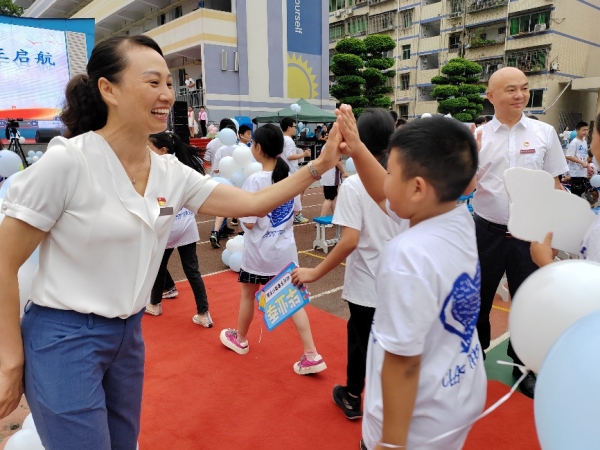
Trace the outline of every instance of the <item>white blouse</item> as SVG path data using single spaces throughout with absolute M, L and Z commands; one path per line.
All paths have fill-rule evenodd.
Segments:
M 23 221 L 47 233 L 40 245 L 40 263 L 34 279 L 30 299 L 36 304 L 57 309 L 73 310 L 84 314 L 92 313 L 111 318 L 126 318 L 142 310 L 148 301 L 175 216 L 183 206 L 196 213 L 218 183 L 186 166 L 170 155 L 159 156 L 151 152 L 151 169 L 144 197 L 137 193 L 115 153 L 101 136 L 92 131 L 71 139 L 54 138 L 50 143 L 44 157 L 13 180 L 2 205 L 2 212 L 6 215 Z

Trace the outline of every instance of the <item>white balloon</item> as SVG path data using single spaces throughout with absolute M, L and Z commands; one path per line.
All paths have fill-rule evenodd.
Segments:
M 40 159 L 37 155 L 33 157 L 32 160 L 33 164 L 34 163 L 36 162 Z
M 218 138 L 221 142 L 223 144 L 229 146 L 235 145 L 237 141 L 237 137 L 235 132 L 229 128 L 226 128 L 218 132 Z
M 246 178 L 243 172 L 241 171 L 237 171 L 231 175 L 230 180 L 233 185 L 239 188 L 241 188 L 243 185 Z
M 301 107 L 297 103 L 293 103 L 290 107 L 295 113 L 299 113 L 301 111 Z
M 253 174 L 259 172 L 263 170 L 263 167 L 261 163 L 257 162 L 250 162 L 244 169 L 244 173 L 247 178 L 251 176 Z
M 22 135 L 20 138 L 19 136 L 19 143 L 21 144 L 25 144 L 26 140 Z
M 35 431 L 36 427 L 35 424 L 33 420 L 32 414 L 30 413 L 25 419 L 22 425 L 22 429 L 34 429 Z
M 600 309 L 600 295 L 598 295 L 598 280 L 600 280 L 600 263 L 582 260 L 567 260 L 550 264 L 536 271 L 525 280 L 516 293 L 509 315 L 509 329 L 514 350 L 527 367 L 537 373 L 540 369 L 549 350 L 563 332 L 581 318 L 592 312 Z
M 226 179 L 230 179 L 233 173 L 239 170 L 239 168 L 232 156 L 226 156 L 219 161 L 218 168 L 219 172 L 219 176 Z
M 29 156 L 25 158 L 27 159 L 26 160 L 28 164 L 32 164 L 33 162 L 33 158 Z
M 0 176 L 8 178 L 9 177 L 20 170 L 22 163 L 21 159 L 15 152 L 7 150 L 0 150 Z
M 452 115 L 449 113 L 444 116 L 444 117 L 448 118 L 452 118 Z
M 433 116 L 429 113 L 423 113 L 421 116 L 421 118 L 430 118 Z
M 35 156 L 36 152 L 32 150 L 31 150 L 29 151 L 28 152 L 28 156 L 31 157 Z
M 229 266 L 229 259 L 231 255 L 231 252 L 228 250 L 226 249 L 221 253 L 222 261 L 225 264 L 223 265 Z
M 240 127 L 239 123 L 236 119 L 232 118 L 229 119 L 235 124 L 236 130 L 240 131 L 239 130 L 239 126 Z
M 44 450 L 43 446 L 36 430 L 34 429 L 22 429 L 17 432 L 9 438 L 3 450 Z
M 590 180 L 590 184 L 594 187 L 596 188 L 600 187 L 600 175 L 593 175 Z
M 356 173 L 356 168 L 352 158 L 348 158 L 346 161 L 345 166 L 346 171 L 349 173 Z
M 236 164 L 241 167 L 245 167 L 252 162 L 252 152 L 250 148 L 245 145 L 238 145 L 233 152 L 233 158 Z
M 243 244 L 244 240 L 244 236 L 242 235 L 238 235 L 234 237 L 234 240 L 241 241 Z
M 40 158 L 45 154 L 41 151 L 37 151 L 35 154 L 36 157 L 37 155 L 39 159 Z
M 235 272 L 239 272 L 241 269 L 242 256 L 242 252 L 241 251 L 232 254 L 229 259 L 229 265 L 231 270 Z

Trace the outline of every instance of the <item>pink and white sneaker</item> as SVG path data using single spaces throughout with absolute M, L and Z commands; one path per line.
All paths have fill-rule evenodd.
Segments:
M 327 367 L 321 355 L 317 354 L 317 356 L 312 360 L 308 358 L 303 354 L 299 362 L 295 363 L 293 367 L 296 374 L 303 375 L 312 374 L 320 372 L 326 369 Z
M 220 334 L 220 339 L 223 345 L 241 355 L 247 354 L 249 350 L 249 345 L 247 341 L 244 345 L 239 343 L 238 338 L 237 330 L 231 329 L 223 329 Z

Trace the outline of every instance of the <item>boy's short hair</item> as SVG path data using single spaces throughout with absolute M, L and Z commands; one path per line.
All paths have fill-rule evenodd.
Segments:
M 230 119 L 229 118 L 225 118 L 221 120 L 219 126 L 219 131 L 220 131 L 226 128 L 229 128 L 233 130 L 237 133 L 237 129 L 234 122 Z
M 396 130 L 390 139 L 389 147 L 390 151 L 395 150 L 402 169 L 402 175 L 406 180 L 419 176 L 423 178 L 432 185 L 440 202 L 455 201 L 461 196 L 477 172 L 478 162 L 478 152 L 476 142 L 469 128 L 464 124 L 456 120 L 443 117 L 433 117 L 426 120 L 414 121 L 407 124 Z
M 240 125 L 238 133 L 240 135 L 242 135 L 248 131 L 251 131 L 251 128 L 247 125 L 243 124 L 241 125 Z
M 399 127 L 408 123 L 408 121 L 404 118 L 398 118 L 395 125 L 397 126 L 395 127 Z
M 389 112 L 391 115 L 394 121 L 397 121 L 398 119 L 398 113 L 396 111 L 390 110 Z
M 579 130 L 584 127 L 588 127 L 589 125 L 588 123 L 581 121 L 582 122 L 578 122 L 575 129 L 578 131 Z
M 493 116 L 491 115 L 486 115 L 485 118 L 486 122 L 491 122 L 493 120 Z
M 538 120 L 539 122 L 539 118 L 537 116 L 533 115 L 527 115 L 526 117 L 533 120 Z
M 474 119 L 475 126 L 476 125 L 481 125 L 485 123 L 487 121 L 485 116 L 478 116 L 478 117 Z
M 280 126 L 283 132 L 287 131 L 290 127 L 294 127 L 294 123 L 296 123 L 296 120 L 291 117 L 284 117 L 280 122 Z

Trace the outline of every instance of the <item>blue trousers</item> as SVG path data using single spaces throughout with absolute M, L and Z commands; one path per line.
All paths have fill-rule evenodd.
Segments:
M 111 319 L 93 314 L 86 314 L 43 307 L 28 303 L 21 324 L 25 355 L 25 395 L 42 442 L 46 450 L 135 450 L 139 434 L 145 353 L 141 330 L 142 311 L 126 319 Z

